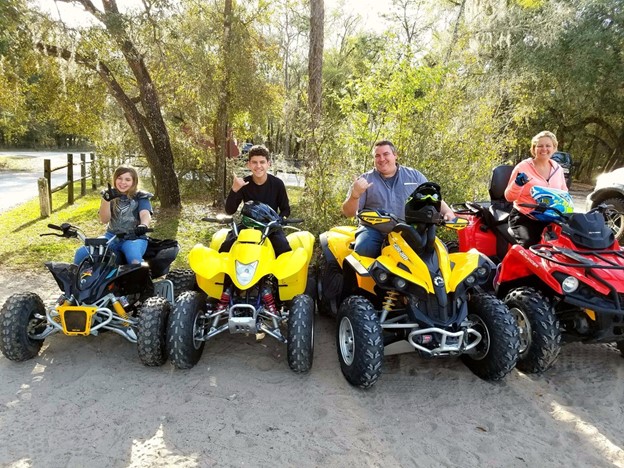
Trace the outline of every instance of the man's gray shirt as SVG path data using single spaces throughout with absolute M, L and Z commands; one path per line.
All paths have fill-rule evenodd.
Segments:
M 403 166 L 397 165 L 397 171 L 394 182 L 391 185 L 375 168 L 361 176 L 368 182 L 373 184 L 362 195 L 359 200 L 358 211 L 364 209 L 378 209 L 385 210 L 395 215 L 401 219 L 405 219 L 405 203 L 407 199 L 418 186 L 427 181 L 426 177 L 417 170 Z M 373 226 L 380 231 L 387 233 L 391 231 L 396 223 L 382 223 L 384 224 Z

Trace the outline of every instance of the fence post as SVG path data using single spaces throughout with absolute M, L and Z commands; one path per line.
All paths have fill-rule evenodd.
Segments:
M 73 154 L 68 152 L 67 157 L 67 170 L 68 192 L 68 204 L 73 206 L 74 202 L 74 187 L 73 164 Z
M 80 165 L 81 187 L 81 197 L 84 197 L 86 194 L 86 157 L 85 153 L 81 153 L 80 156 Z
M 51 211 L 52 206 L 52 202 L 51 181 L 51 160 L 49 159 L 44 159 L 44 178 L 46 179 L 47 183 L 47 191 L 49 202 L 49 206 Z
M 51 212 L 50 195 L 48 184 L 48 180 L 44 177 L 38 179 L 38 188 L 40 209 L 41 217 L 45 218 L 49 217 Z
M 97 186 L 96 176 L 95 157 L 94 153 L 92 152 L 89 154 L 90 158 L 90 171 L 92 183 L 92 190 L 96 190 Z

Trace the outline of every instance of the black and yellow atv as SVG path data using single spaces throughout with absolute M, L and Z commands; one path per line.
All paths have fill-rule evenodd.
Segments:
M 68 336 L 96 336 L 105 331 L 113 332 L 136 344 L 140 360 L 147 366 L 160 366 L 166 361 L 165 334 L 167 320 L 175 297 L 185 290 L 196 288 L 194 273 L 190 270 L 169 270 L 180 248 L 175 240 L 160 241 L 148 238 L 148 249 L 144 256 L 146 263 L 128 265 L 110 248 L 115 239 L 136 237 L 136 232 L 119 234 L 111 238 L 87 238 L 79 228 L 68 223 L 64 223 L 60 226 L 49 224 L 49 228 L 62 232 L 42 234 L 81 239 L 90 254 L 78 265 L 58 262 L 45 262 L 46 266 L 54 277 L 61 291 L 56 303 L 47 308 L 38 294 L 31 292 L 17 293 L 10 296 L 0 310 L 0 352 L 11 361 L 24 361 L 37 356 L 46 338 L 58 332 Z
M 318 305 L 321 313 L 337 316 L 337 350 L 343 374 L 351 384 L 365 388 L 372 386 L 381 375 L 384 356 L 415 351 L 426 357 L 460 356 L 472 372 L 486 380 L 500 380 L 513 369 L 518 358 L 519 340 L 518 330 L 513 317 L 506 306 L 498 299 L 481 291 L 480 286 L 492 280 L 494 264 L 478 251 L 449 254 L 443 242 L 436 237 L 437 226 L 461 228 L 464 224 L 445 223 L 439 213 L 440 202 L 439 185 L 427 182 L 418 187 L 406 205 L 406 221 L 399 220 L 396 216 L 376 210 L 361 211 L 358 216 L 361 222 L 377 226 L 382 223 L 394 223 L 378 258 L 363 257 L 353 251 L 356 228 L 351 226 L 336 227 L 320 235 L 322 255 L 319 261 Z

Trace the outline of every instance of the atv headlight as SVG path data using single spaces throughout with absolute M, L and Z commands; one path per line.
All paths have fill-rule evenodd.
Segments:
M 481 266 L 477 268 L 476 271 L 477 276 L 481 279 L 486 278 L 489 274 L 490 271 L 488 267 L 484 266 Z
M 380 283 L 384 283 L 388 280 L 389 276 L 387 272 L 383 271 L 380 271 L 378 274 L 378 280 Z
M 256 269 L 258 265 L 258 261 L 253 262 L 249 264 L 245 264 L 240 262 L 236 260 L 235 263 L 236 277 L 238 282 L 243 286 L 249 284 L 254 276 Z
M 407 285 L 407 281 L 404 279 L 399 277 L 395 277 L 393 281 L 394 286 L 398 289 L 400 290 L 404 289 Z
M 472 286 L 476 283 L 476 279 L 475 276 L 471 275 L 469 275 L 464 281 L 468 286 Z
M 562 289 L 565 293 L 569 294 L 574 292 L 575 291 L 576 291 L 579 286 L 579 282 L 577 278 L 572 276 L 568 276 L 563 280 L 562 285 Z

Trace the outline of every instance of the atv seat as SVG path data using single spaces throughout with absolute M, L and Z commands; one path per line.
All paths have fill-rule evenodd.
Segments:
M 148 264 L 152 278 L 157 278 L 165 275 L 169 272 L 170 266 L 175 259 L 179 250 L 179 243 L 175 240 L 167 239 L 163 240 L 152 238 L 148 238 L 148 245 L 146 251 L 143 256 L 144 260 L 143 264 Z M 123 269 L 134 268 L 136 265 L 128 265 L 123 252 L 118 252 L 118 261 L 120 265 L 120 273 Z
M 493 169 L 489 190 L 491 204 L 488 209 L 489 217 L 487 224 L 492 226 L 504 223 L 506 223 L 513 204 L 505 199 L 504 193 L 509 181 L 511 174 L 513 170 L 513 166 L 505 165 L 499 165 Z

